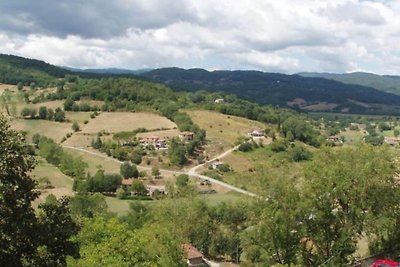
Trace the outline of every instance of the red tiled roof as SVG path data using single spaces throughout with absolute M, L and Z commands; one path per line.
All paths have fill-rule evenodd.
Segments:
M 128 186 L 132 185 L 133 181 L 133 179 L 131 178 L 127 179 L 123 179 L 121 182 L 122 185 L 127 185 Z
M 184 250 L 187 254 L 188 259 L 201 258 L 203 258 L 203 254 L 196 249 L 192 244 L 183 244 L 183 248 Z

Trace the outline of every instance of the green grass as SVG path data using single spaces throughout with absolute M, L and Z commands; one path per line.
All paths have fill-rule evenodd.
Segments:
M 37 179 L 41 177 L 47 177 L 55 188 L 68 188 L 72 192 L 73 179 L 69 176 L 65 175 L 56 167 L 55 166 L 48 163 L 43 159 L 39 158 L 38 160 L 38 164 L 34 170 L 32 172 L 33 176 Z
M 239 201 L 250 198 L 240 193 L 234 192 L 227 192 L 229 193 L 221 194 L 200 194 L 195 198 L 197 198 L 204 201 L 211 206 L 216 205 L 222 202 L 235 202 Z

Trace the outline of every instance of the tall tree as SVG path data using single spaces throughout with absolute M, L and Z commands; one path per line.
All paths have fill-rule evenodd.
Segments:
M 38 197 L 39 193 L 35 189 L 35 182 L 29 176 L 29 172 L 35 167 L 35 161 L 33 157 L 27 153 L 26 145 L 23 138 L 22 134 L 12 130 L 4 117 L 0 115 L 0 219 L 0 266 L 21 266 L 24 261 L 31 261 L 37 246 L 37 223 L 35 214 L 30 203 Z

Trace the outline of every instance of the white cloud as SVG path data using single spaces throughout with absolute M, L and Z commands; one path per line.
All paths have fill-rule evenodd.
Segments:
M 54 64 L 78 67 L 115 67 L 134 68 L 171 66 L 234 69 L 252 68 L 267 71 L 295 72 L 300 71 L 329 71 L 342 72 L 358 70 L 392 74 L 400 74 L 399 54 L 400 46 L 400 2 L 393 1 L 329 0 L 325 1 L 311 0 L 298 1 L 294 0 L 243 0 L 237 1 L 185 0 L 120 0 L 116 1 L 94 0 L 89 1 L 73 0 L 66 2 L 44 0 L 39 3 L 20 0 L 3 0 L 0 4 L 0 12 L 7 15 L 0 17 L 0 39 L 2 46 L 0 53 L 11 53 L 41 59 Z

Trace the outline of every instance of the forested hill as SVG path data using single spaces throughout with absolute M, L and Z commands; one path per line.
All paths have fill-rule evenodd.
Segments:
M 0 54 L 0 83 L 13 84 L 21 83 L 25 85 L 29 85 L 33 82 L 40 87 L 46 87 L 56 83 L 58 79 L 70 75 L 78 75 L 84 78 L 92 78 L 113 77 L 115 76 L 120 77 L 133 76 L 128 72 L 115 72 L 102 70 L 96 71 L 89 71 L 77 69 L 68 69 L 55 66 L 40 60 L 26 58 L 12 55 Z
M 398 113 L 400 102 L 400 96 L 380 91 L 374 88 L 357 85 L 345 84 L 340 82 L 322 78 L 317 78 L 303 77 L 299 75 L 289 75 L 274 73 L 268 73 L 257 71 L 214 71 L 210 72 L 202 69 L 192 69 L 186 70 L 178 68 L 164 68 L 150 71 L 141 75 L 154 81 L 161 82 L 175 89 L 184 90 L 196 90 L 203 89 L 211 91 L 219 91 L 231 93 L 257 102 L 285 106 L 291 106 L 306 110 L 313 110 L 343 112 L 380 113 Z
M 342 74 L 328 73 L 303 72 L 298 74 L 304 77 L 316 77 L 334 80 L 344 83 L 349 84 L 353 84 L 371 87 L 375 88 L 379 90 L 400 95 L 400 76 L 379 75 L 370 73 L 360 72 L 346 73 Z

